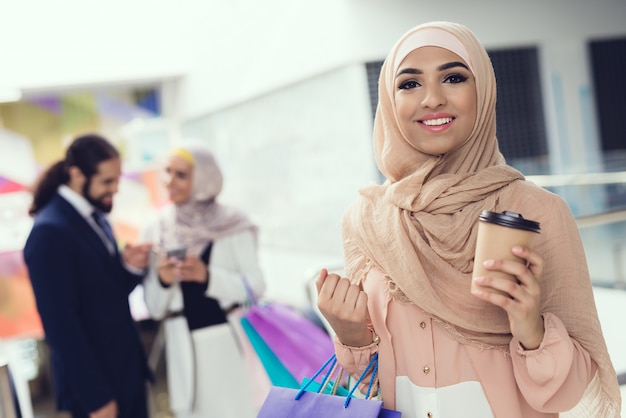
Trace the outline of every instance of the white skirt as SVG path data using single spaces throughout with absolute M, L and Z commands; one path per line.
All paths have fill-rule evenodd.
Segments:
M 194 384 L 191 384 L 193 392 L 192 410 L 177 411 L 175 407 L 176 402 L 172 402 L 174 411 L 177 418 L 205 418 L 209 417 L 232 418 L 255 418 L 256 414 L 252 400 L 252 391 L 248 380 L 244 361 L 233 330 L 227 323 L 195 330 L 191 334 L 195 363 L 195 367 L 192 366 Z M 176 374 L 177 370 L 172 370 L 180 360 L 172 359 L 168 366 L 168 374 Z M 177 384 L 176 379 L 168 379 L 171 395 L 179 389 L 172 386 Z

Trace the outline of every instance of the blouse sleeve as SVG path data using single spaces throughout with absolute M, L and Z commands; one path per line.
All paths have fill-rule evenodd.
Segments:
M 158 256 L 153 250 L 150 255 L 150 259 L 148 271 L 143 281 L 144 293 L 144 300 L 149 313 L 153 318 L 158 320 L 163 318 L 172 307 L 170 307 L 171 302 L 175 293 L 180 291 L 178 286 L 170 286 L 166 287 L 162 285 L 158 277 L 157 270 Z M 143 242 L 158 242 L 158 223 L 155 222 L 142 232 L 141 238 Z M 182 310 L 182 303 L 180 307 Z
M 227 308 L 234 303 L 240 303 L 248 300 L 248 290 L 257 298 L 261 297 L 265 290 L 265 282 L 258 258 L 256 240 L 252 232 L 246 230 L 215 241 L 213 247 L 209 262 L 209 284 L 207 290 L 207 295 L 220 301 L 223 308 Z
M 537 198 L 528 204 L 535 212 L 529 211 L 531 215 L 540 220 L 542 225 L 546 225 L 545 232 L 537 243 L 536 251 L 544 256 L 544 266 L 541 277 L 542 292 L 559 292 L 559 287 L 566 287 L 567 297 L 562 292 L 546 301 L 543 307 L 545 335 L 540 347 L 535 350 L 524 351 L 514 338 L 510 346 L 516 380 L 524 397 L 532 407 L 540 411 L 551 412 L 569 410 L 579 402 L 598 369 L 596 362 L 592 360 L 590 352 L 581 345 L 580 330 L 589 329 L 593 334 L 581 336 L 586 339 L 603 337 L 596 327 L 597 318 L 588 304 L 593 302 L 592 287 L 583 246 L 575 220 L 564 198 L 550 194 L 537 194 Z M 577 321 L 587 322 L 586 327 L 579 327 L 578 331 L 569 328 L 566 324 L 576 324 Z M 586 317 L 579 319 L 581 315 Z
M 356 379 L 361 375 L 368 365 L 372 357 L 378 350 L 378 345 L 375 341 L 366 346 L 360 347 L 354 347 L 343 345 L 335 335 L 334 339 L 335 351 L 338 364 L 347 372 Z M 366 393 L 369 382 L 369 379 L 364 378 L 359 388 L 362 393 Z
M 510 348 L 514 372 L 517 383 L 521 392 L 530 405 L 536 410 L 546 412 L 556 412 L 570 409 L 577 404 L 596 371 L 597 367 L 586 350 L 576 341 L 569 337 L 567 330 L 561 320 L 556 316 L 550 313 L 544 313 L 544 319 L 545 333 L 543 341 L 536 350 L 525 350 L 518 340 L 514 338 L 510 344 Z

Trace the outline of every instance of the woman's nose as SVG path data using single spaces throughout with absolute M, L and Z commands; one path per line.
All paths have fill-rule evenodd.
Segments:
M 173 176 L 172 175 L 168 173 L 164 173 L 162 179 L 163 177 L 163 182 L 166 187 L 167 187 L 171 186 L 173 178 Z
M 446 99 L 441 87 L 442 86 L 436 85 L 431 85 L 423 88 L 423 96 L 421 101 L 421 105 L 425 108 L 429 108 L 433 109 L 443 105 L 446 103 Z

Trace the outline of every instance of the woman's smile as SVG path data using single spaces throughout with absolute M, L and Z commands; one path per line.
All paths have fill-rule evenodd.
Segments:
M 432 115 L 429 115 L 417 121 L 423 128 L 429 131 L 434 133 L 441 132 L 449 128 L 452 124 L 455 119 L 453 116 L 445 114 L 436 114 Z
M 396 113 L 399 126 L 409 144 L 422 153 L 430 155 L 442 155 L 456 149 L 468 139 L 473 129 L 476 119 L 476 109 L 477 97 L 475 79 L 467 64 L 455 53 L 443 48 L 430 46 L 416 49 L 411 52 L 402 60 L 396 73 L 395 92 Z

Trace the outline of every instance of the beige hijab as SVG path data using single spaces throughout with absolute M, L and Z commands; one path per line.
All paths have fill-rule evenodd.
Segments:
M 496 82 L 491 62 L 484 48 L 469 29 L 461 25 L 447 22 L 434 22 L 413 28 L 399 40 L 383 64 L 379 81 L 379 101 L 374 123 L 374 151 L 377 165 L 388 180 L 382 185 L 373 185 L 361 190 L 359 198 L 346 212 L 343 219 L 344 249 L 347 275 L 358 282 L 372 264 L 381 269 L 389 280 L 389 290 L 395 299 L 418 305 L 443 324 L 453 338 L 465 343 L 507 350 L 512 337 L 505 311 L 471 295 L 469 291 L 476 235 L 476 221 L 481 210 L 512 210 L 541 222 L 543 231 L 536 250 L 545 256 L 546 267 L 542 277 L 542 312 L 553 312 L 563 321 L 569 332 L 590 354 L 599 367 L 599 374 L 585 396 L 586 404 L 579 408 L 578 416 L 614 417 L 619 415 L 620 397 L 617 381 L 601 332 L 583 251 L 575 224 L 567 207 L 559 197 L 524 181 L 523 175 L 505 163 L 496 138 Z M 412 147 L 400 128 L 395 115 L 394 80 L 399 65 L 409 52 L 423 46 L 439 46 L 450 50 L 465 60 L 475 77 L 477 92 L 477 121 L 468 139 L 455 150 L 440 156 L 425 155 Z

